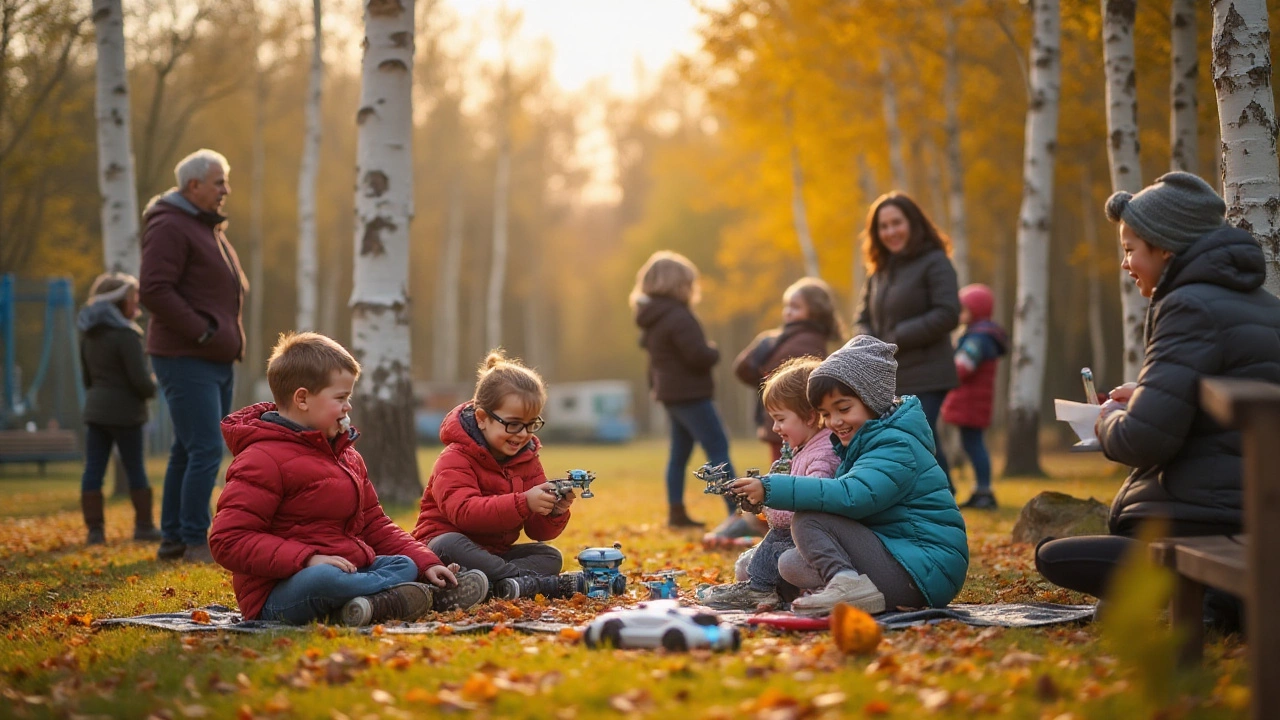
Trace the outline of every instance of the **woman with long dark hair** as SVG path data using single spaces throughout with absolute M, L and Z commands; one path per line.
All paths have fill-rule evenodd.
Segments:
M 863 252 L 868 274 L 857 313 L 855 334 L 867 334 L 898 346 L 897 393 L 918 397 L 935 438 L 934 456 L 950 482 L 948 464 L 936 441 L 936 421 L 947 392 L 960 384 L 954 364 L 950 332 L 958 326 L 960 311 L 957 275 L 949 258 L 951 247 L 949 238 L 938 230 L 914 201 L 902 193 L 892 192 L 877 198 L 869 211 L 863 237 Z

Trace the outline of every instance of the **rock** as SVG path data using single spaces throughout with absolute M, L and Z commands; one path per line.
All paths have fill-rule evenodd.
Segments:
M 1061 538 L 1088 535 L 1108 534 L 1108 507 L 1091 497 L 1084 501 L 1061 492 L 1045 491 L 1032 498 L 1022 509 L 1012 532 L 1012 538 L 1014 542 L 1035 544 L 1045 537 Z

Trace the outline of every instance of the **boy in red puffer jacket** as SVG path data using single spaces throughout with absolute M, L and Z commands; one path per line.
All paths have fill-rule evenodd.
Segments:
M 224 439 L 235 457 L 228 469 L 208 544 L 216 562 L 233 572 L 233 585 L 243 617 L 299 624 L 332 618 L 352 627 L 395 620 L 412 621 L 431 610 L 473 606 L 485 598 L 489 585 L 483 573 L 472 571 L 456 574 L 458 565 L 447 566 L 389 518 L 381 506 L 362 459 L 353 446 L 359 434 L 349 423 L 350 399 L 361 367 L 345 348 L 328 337 L 314 333 L 283 334 L 269 359 L 267 378 L 276 402 L 251 405 L 221 420 Z
M 1008 341 L 1005 331 L 990 319 L 993 311 L 994 297 L 989 287 L 981 284 L 972 284 L 960 289 L 959 296 L 962 307 L 960 322 L 967 326 L 957 345 L 954 360 L 961 384 L 948 393 L 941 410 L 942 420 L 959 428 L 963 447 L 974 468 L 977 486 L 973 494 L 961 507 L 979 509 L 994 509 L 998 505 L 991 489 L 990 461 L 983 438 L 984 432 L 991 422 L 998 359 L 1007 353 Z

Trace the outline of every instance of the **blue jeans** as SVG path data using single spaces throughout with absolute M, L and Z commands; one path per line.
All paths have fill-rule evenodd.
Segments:
M 693 451 L 695 441 L 702 446 L 710 463 L 714 465 L 725 463 L 731 477 L 736 477 L 729 455 L 728 441 L 723 425 L 711 399 L 666 405 L 670 428 L 670 449 L 666 475 L 667 498 L 669 506 L 683 505 L 683 493 L 688 463 Z M 730 515 L 737 509 L 736 503 L 726 495 L 725 502 Z
M 991 473 L 989 456 L 984 441 L 984 428 L 959 427 L 962 445 L 973 467 L 977 483 L 977 491 L 989 491 L 991 486 Z
M 85 465 L 82 477 L 81 492 L 101 492 L 113 444 L 118 447 L 121 460 L 131 490 L 147 489 L 148 483 L 143 456 L 143 425 L 115 426 L 88 423 L 85 438 Z
M 934 456 L 939 466 L 947 477 L 948 484 L 954 494 L 954 486 L 950 478 L 948 462 L 938 440 L 937 429 L 937 422 L 943 402 L 948 391 L 932 391 L 917 395 L 934 438 L 935 446 Z
M 415 563 L 409 556 L 377 556 L 373 563 L 352 573 L 347 573 L 332 565 L 323 564 L 305 568 L 275 586 L 263 606 L 260 619 L 299 625 L 326 618 L 355 597 L 371 595 L 399 584 L 416 581 L 419 573 Z
M 748 569 L 749 585 L 753 590 L 765 591 L 775 589 L 782 580 L 778 568 L 778 560 L 782 553 L 796 547 L 789 528 L 785 529 L 771 528 L 757 547 L 752 555 Z
M 234 366 L 230 363 L 215 363 L 196 358 L 151 356 L 152 364 L 173 423 L 174 439 L 165 475 L 161 513 L 161 531 L 164 539 L 191 545 L 205 544 L 211 520 L 210 501 L 223 453 L 223 441 L 219 422 L 231 409 Z

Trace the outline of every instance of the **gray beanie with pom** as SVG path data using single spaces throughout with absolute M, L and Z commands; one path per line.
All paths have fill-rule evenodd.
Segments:
M 1122 191 L 1114 193 L 1106 203 L 1106 215 L 1113 223 L 1122 221 L 1141 238 L 1153 246 L 1178 254 L 1185 250 L 1196 240 L 1224 224 L 1226 208 L 1224 201 L 1207 182 L 1193 174 L 1179 171 L 1162 174 L 1153 184 L 1134 194 Z
M 867 335 L 858 335 L 827 357 L 819 366 L 811 372 L 810 377 L 827 376 L 840 381 L 855 391 L 864 404 L 878 416 L 882 416 L 892 408 L 896 390 L 896 377 L 898 364 L 895 356 L 898 346 Z

